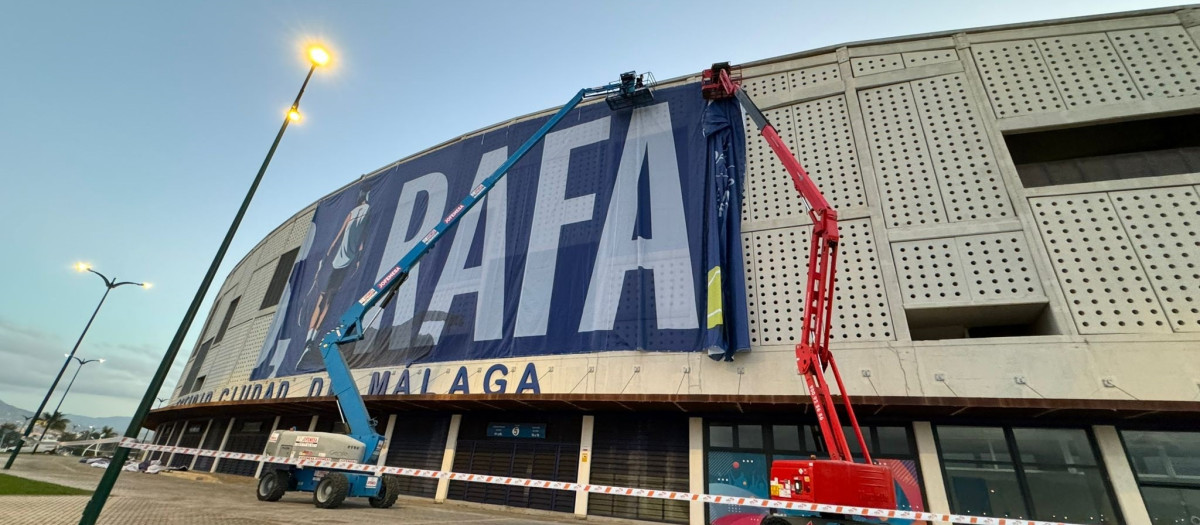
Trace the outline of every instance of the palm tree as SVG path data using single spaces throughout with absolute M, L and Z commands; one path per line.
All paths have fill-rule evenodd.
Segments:
M 65 418 L 61 412 L 56 411 L 52 414 L 48 412 L 44 412 L 38 422 L 49 430 L 64 431 L 71 420 Z
M 3 448 L 7 443 L 10 434 L 15 435 L 20 435 L 19 429 L 17 424 L 12 422 L 6 422 L 0 425 L 0 448 Z
M 101 429 L 99 438 L 104 439 L 116 436 L 117 432 L 113 428 L 109 426 L 105 426 Z

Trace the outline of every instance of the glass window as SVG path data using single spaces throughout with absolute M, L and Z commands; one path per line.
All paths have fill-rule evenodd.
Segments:
M 1022 463 L 1045 465 L 1096 465 L 1096 459 L 1084 430 L 1080 429 L 1026 429 L 1016 428 L 1013 432 Z
M 972 427 L 938 426 L 937 434 L 941 456 L 944 461 L 953 460 L 969 460 L 999 462 L 1011 462 L 1012 458 L 1009 454 L 1007 445 L 1002 428 L 989 427 Z
M 799 427 L 794 425 L 774 425 L 772 428 L 774 447 L 776 450 L 797 451 L 805 450 L 801 445 Z
M 1115 514 L 1102 476 L 1097 467 L 1070 467 L 1036 466 L 1025 465 L 1023 470 L 1028 484 L 1030 499 L 1039 519 L 1080 523 L 1115 523 Z
M 912 455 L 912 448 L 906 427 L 874 427 L 878 443 L 877 452 L 882 455 Z
M 1157 525 L 1192 525 L 1200 523 L 1200 433 L 1165 431 L 1135 431 L 1125 430 L 1121 432 L 1132 467 L 1137 478 L 1146 507 L 1153 523 Z
M 759 449 L 763 448 L 763 428 L 759 425 L 738 425 L 738 447 L 745 449 Z
M 715 447 L 730 448 L 734 447 L 733 430 L 733 426 L 721 426 L 713 425 L 709 427 L 709 447 Z
M 1196 523 L 1200 514 L 1200 489 L 1192 489 L 1169 487 L 1143 486 L 1141 490 L 1147 509 L 1152 521 L 1156 525 L 1187 525 Z
M 953 511 L 964 514 L 1013 519 L 1028 519 L 1029 515 L 1015 469 L 1012 465 L 999 465 L 991 463 L 948 461 L 944 465 L 948 493 Z
M 1087 431 L 1083 429 L 1050 429 L 937 426 L 936 435 L 946 474 L 952 512 L 994 517 L 1111 524 L 1116 522 L 1114 507 L 1109 495 L 1109 489 Z

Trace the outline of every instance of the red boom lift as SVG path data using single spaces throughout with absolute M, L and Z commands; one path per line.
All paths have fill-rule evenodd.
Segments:
M 788 172 L 813 223 L 801 334 L 795 352 L 798 369 L 804 375 L 819 427 L 830 456 L 829 460 L 778 460 L 771 465 L 771 498 L 781 500 L 891 509 L 897 505 L 893 478 L 888 467 L 873 464 L 838 369 L 829 348 L 837 252 L 839 236 L 836 212 L 763 114 L 733 76 L 729 63 L 714 63 L 712 68 L 703 72 L 701 89 L 704 98 L 711 100 L 736 98 Z M 856 463 L 853 458 L 824 375 L 826 368 L 831 370 L 845 407 L 846 415 L 858 441 L 865 463 Z M 768 516 L 761 525 L 787 524 L 787 519 L 781 516 Z

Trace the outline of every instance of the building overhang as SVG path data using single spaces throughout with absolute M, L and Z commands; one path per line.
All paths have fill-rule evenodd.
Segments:
M 811 399 L 805 395 L 773 395 L 763 396 L 684 394 L 418 394 L 364 396 L 368 410 L 376 415 L 404 412 L 446 412 L 459 413 L 489 411 L 609 413 L 631 412 L 680 413 L 713 418 L 751 416 L 805 415 L 812 411 Z M 1110 400 L 1086 399 L 994 398 L 852 396 L 856 412 L 861 419 L 976 420 L 1017 420 L 1035 423 L 1067 422 L 1093 424 L 1166 423 L 1195 422 L 1200 416 L 1200 401 Z M 217 402 L 165 407 L 151 411 L 144 424 L 148 429 L 170 421 L 215 417 L 250 417 L 336 414 L 337 409 L 335 397 L 314 397 Z

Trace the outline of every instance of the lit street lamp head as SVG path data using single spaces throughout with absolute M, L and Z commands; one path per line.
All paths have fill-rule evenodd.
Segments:
M 291 122 L 299 122 L 302 117 L 301 113 L 295 108 L 290 108 L 287 113 L 287 119 Z
M 87 271 L 92 267 L 88 264 L 83 262 L 77 262 L 74 266 L 76 270 L 80 272 L 85 272 Z
M 308 55 L 311 62 L 316 66 L 324 66 L 329 61 L 330 57 L 327 51 L 322 46 L 311 46 L 308 51 Z

